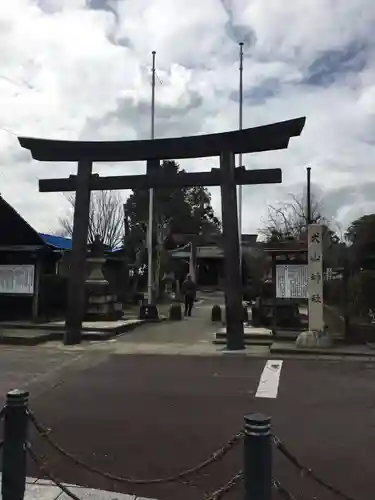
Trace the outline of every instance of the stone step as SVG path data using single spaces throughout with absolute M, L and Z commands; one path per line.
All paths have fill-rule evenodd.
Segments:
M 364 345 L 353 346 L 335 345 L 331 347 L 313 347 L 299 348 L 295 343 L 289 342 L 274 342 L 270 348 L 270 353 L 279 355 L 286 354 L 298 355 L 303 354 L 321 356 L 342 356 L 367 357 L 369 358 L 375 356 L 375 353 L 368 346 Z
M 263 337 L 272 336 L 272 332 L 270 329 L 259 327 L 244 327 L 244 333 L 245 337 L 249 336 L 250 337 L 260 336 Z M 216 333 L 216 335 L 220 335 L 218 336 L 225 335 L 226 337 L 226 328 L 220 328 Z
M 248 341 L 256 340 L 268 342 L 272 342 L 276 340 L 287 341 L 295 341 L 299 335 L 300 331 L 290 330 L 282 330 L 276 331 L 275 336 L 270 329 L 259 327 L 244 327 L 244 336 L 245 342 Z M 215 339 L 218 340 L 226 339 L 226 328 L 220 328 L 215 334 Z
M 274 343 L 274 339 L 265 338 L 263 339 L 245 338 L 244 341 L 245 345 L 266 346 L 270 346 Z M 226 345 L 227 342 L 225 337 L 222 338 L 214 338 L 213 340 L 213 344 L 218 345 Z

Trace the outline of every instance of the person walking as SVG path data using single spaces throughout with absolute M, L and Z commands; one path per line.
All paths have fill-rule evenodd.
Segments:
M 191 316 L 192 310 L 196 295 L 196 286 L 193 280 L 192 279 L 191 275 L 187 275 L 187 277 L 182 286 L 182 290 L 184 295 L 185 309 L 185 316 Z

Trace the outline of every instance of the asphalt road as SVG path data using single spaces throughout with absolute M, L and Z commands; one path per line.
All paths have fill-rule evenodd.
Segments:
M 78 368 L 84 368 L 87 366 L 84 360 L 88 357 L 81 352 L 66 351 L 46 348 L 34 347 L 15 347 L 2 345 L 0 349 L 0 404 L 4 403 L 6 394 L 9 390 L 16 389 L 30 390 L 33 398 L 39 397 L 48 390 L 52 390 L 55 384 L 61 383 L 62 377 L 72 373 L 72 371 Z
M 324 478 L 358 500 L 371 498 L 375 489 L 375 477 L 373 473 L 373 454 L 375 439 L 375 402 L 374 397 L 375 365 L 366 362 L 340 361 L 284 360 L 277 399 L 270 400 L 254 398 L 265 360 L 235 356 L 220 357 L 138 356 L 112 355 L 106 358 L 85 361 L 87 366 L 72 370 L 50 389 L 32 401 L 33 410 L 42 422 L 53 429 L 55 438 L 65 448 L 92 465 L 119 475 L 140 478 L 167 476 L 196 464 L 207 457 L 243 425 L 243 415 L 262 411 L 273 416 L 274 430 L 307 466 L 311 467 Z M 241 468 L 242 454 L 241 445 L 214 467 L 194 485 L 176 484 L 129 487 L 88 473 L 48 450 L 32 435 L 37 452 L 47 455 L 49 465 L 63 481 L 167 500 L 198 500 L 231 477 Z M 334 497 L 307 479 L 301 477 L 285 459 L 275 452 L 274 475 L 298 498 L 326 500 Z M 224 498 L 242 498 L 240 487 L 236 493 L 229 494 Z M 30 466 L 29 475 L 37 475 L 36 470 Z

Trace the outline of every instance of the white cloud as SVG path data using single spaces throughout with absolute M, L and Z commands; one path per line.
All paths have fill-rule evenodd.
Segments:
M 313 182 L 323 189 L 329 214 L 345 225 L 351 218 L 375 209 L 372 193 L 375 182 L 373 163 L 375 128 L 375 46 L 372 35 L 375 24 L 375 5 L 373 0 L 291 0 L 287 3 L 276 0 L 206 0 L 199 2 L 183 0 L 14 0 L 0 3 L 0 171 L 1 193 L 37 230 L 46 231 L 56 229 L 58 216 L 67 208 L 62 194 L 38 194 L 38 179 L 44 177 L 64 177 L 76 170 L 73 164 L 45 164 L 32 161 L 11 133 L 67 139 L 122 140 L 150 137 L 150 81 L 151 51 L 156 49 L 158 82 L 156 92 L 156 136 L 175 136 L 232 130 L 238 127 L 238 38 L 246 39 L 244 69 L 244 126 L 248 127 L 301 116 L 308 117 L 302 137 L 292 139 L 288 150 L 243 156 L 248 168 L 279 167 L 283 168 L 284 184 L 276 186 L 251 186 L 244 188 L 243 230 L 249 232 L 257 229 L 269 203 L 275 203 L 304 182 L 306 165 L 311 165 Z M 97 165 L 96 170 L 107 175 L 145 171 L 140 163 L 128 165 Z M 180 162 L 187 169 L 208 169 L 217 164 L 217 159 Z M 213 189 L 213 200 L 216 210 L 220 209 L 219 189 Z

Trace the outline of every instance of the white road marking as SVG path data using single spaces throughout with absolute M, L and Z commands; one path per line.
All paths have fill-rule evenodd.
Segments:
M 282 360 L 268 360 L 266 363 L 261 376 L 257 391 L 254 397 L 267 398 L 276 398 L 278 393 L 278 389 L 281 370 L 283 362 Z

